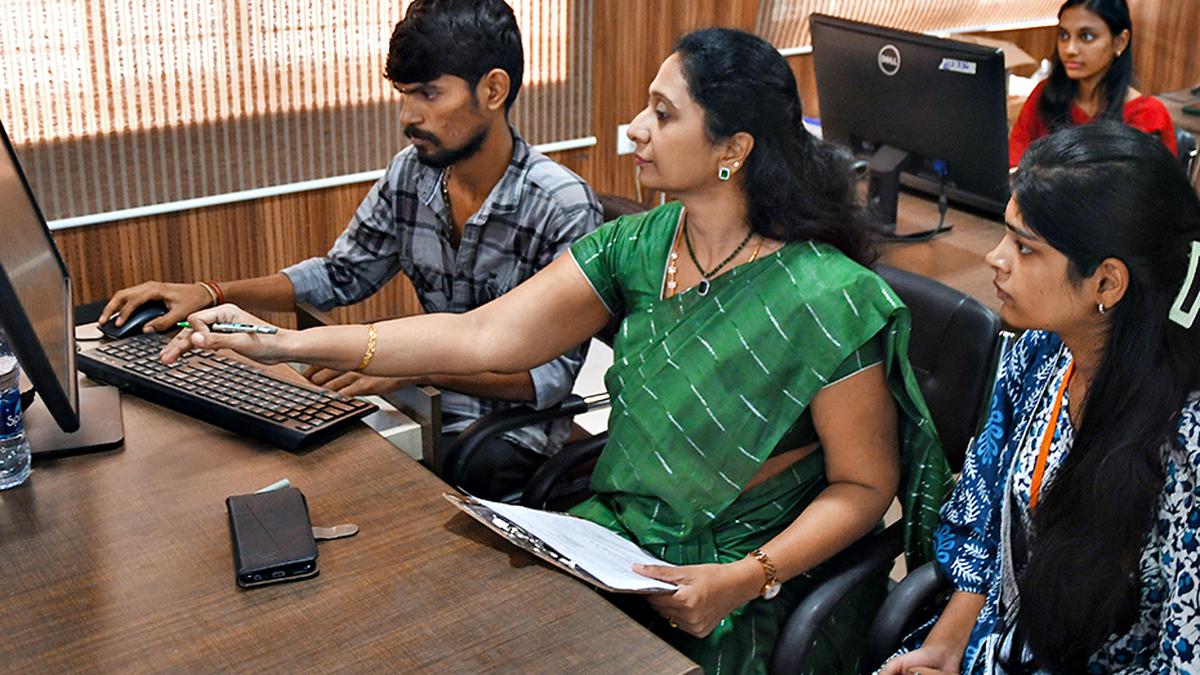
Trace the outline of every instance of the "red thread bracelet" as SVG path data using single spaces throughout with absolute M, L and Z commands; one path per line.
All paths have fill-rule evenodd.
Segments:
M 223 291 L 217 282 L 211 280 L 204 283 L 209 284 L 215 292 L 218 305 L 225 303 L 225 297 Z

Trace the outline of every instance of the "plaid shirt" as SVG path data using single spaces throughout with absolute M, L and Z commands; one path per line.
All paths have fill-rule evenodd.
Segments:
M 443 171 L 420 164 L 411 146 L 393 158 L 384 176 L 374 185 L 326 256 L 311 258 L 283 270 L 294 286 L 297 301 L 324 308 L 355 303 L 369 296 L 402 271 L 412 282 L 425 312 L 465 313 L 511 290 L 567 250 L 570 243 L 598 227 L 602 219 L 601 205 L 583 179 L 530 147 L 513 130 L 514 152 L 509 166 L 480 209 L 465 223 L 458 249 L 451 246 L 451 215 L 440 189 Z M 553 405 L 569 394 L 586 352 L 586 344 L 530 371 L 539 409 Z M 447 390 L 442 396 L 445 432 L 459 431 L 489 412 L 519 405 L 513 402 L 482 399 Z M 542 454 L 555 453 L 569 433 L 570 420 L 561 420 L 504 434 L 507 439 Z

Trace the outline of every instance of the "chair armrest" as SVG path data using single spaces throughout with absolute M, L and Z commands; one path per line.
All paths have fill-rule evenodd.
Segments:
M 298 303 L 294 309 L 296 320 L 297 328 L 302 329 L 332 325 L 336 323 L 332 317 L 328 313 L 318 309 L 316 307 L 306 303 Z
M 605 432 L 577 442 L 567 445 L 541 465 L 531 478 L 523 492 L 520 501 L 521 505 L 532 508 L 545 509 L 551 498 L 553 488 L 574 469 L 598 458 L 608 440 L 608 434 Z
M 881 569 L 888 569 L 903 551 L 903 522 L 897 522 L 880 532 L 864 537 L 833 558 L 829 563 L 838 571 L 822 582 L 801 600 L 785 624 L 775 645 L 770 668 L 772 673 L 798 673 L 803 671 L 818 629 L 847 594 Z
M 939 565 L 934 562 L 929 562 L 910 572 L 889 594 L 876 616 L 868 633 L 867 644 L 862 662 L 864 666 L 870 666 L 872 671 L 879 666 L 897 650 L 909 631 L 914 630 L 914 619 L 925 619 L 919 616 L 919 612 L 933 603 L 939 594 L 948 588 L 949 583 L 943 576 Z
M 441 393 L 439 389 L 427 385 L 407 387 L 381 395 L 383 399 L 418 424 L 421 431 L 421 445 L 422 461 L 432 467 L 440 460 L 441 408 Z M 297 328 L 302 329 L 334 325 L 338 323 L 330 314 L 307 303 L 297 303 L 294 309 Z
M 476 451 L 489 439 L 504 432 L 564 417 L 570 417 L 606 405 L 608 401 L 607 395 L 592 396 L 585 398 L 572 393 L 556 405 L 540 410 L 524 405 L 493 412 L 478 419 L 460 433 L 452 444 L 442 452 L 441 477 L 451 485 L 457 485 Z

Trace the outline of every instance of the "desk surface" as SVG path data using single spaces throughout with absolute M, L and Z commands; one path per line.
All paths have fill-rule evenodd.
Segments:
M 951 287 L 973 296 L 990 309 L 998 313 L 1001 306 L 993 284 L 994 275 L 983 258 L 1003 237 L 1005 226 L 999 221 L 953 208 L 947 214 L 946 222 L 954 226 L 953 230 L 926 242 L 916 243 L 886 243 L 879 247 L 881 262 L 933 278 Z M 902 233 L 926 230 L 937 225 L 938 217 L 936 201 L 926 196 L 901 192 L 898 213 L 898 232 Z
M 36 464 L 28 485 L 0 493 L 0 556 L 4 589 L 0 596 L 0 670 L 30 672 L 138 670 L 281 671 L 287 670 L 522 671 L 696 672 L 694 665 L 578 582 L 518 553 L 440 498 L 445 485 L 364 426 L 315 451 L 297 455 L 252 442 L 133 397 L 124 396 L 123 411 L 127 436 L 124 450 Z M 320 543 L 320 577 L 240 592 L 234 584 L 224 497 L 256 489 L 285 476 L 305 492 L 314 524 L 358 523 L 362 531 L 354 538 Z M 952 209 L 947 219 L 956 229 L 927 243 L 881 246 L 882 261 L 932 277 L 999 308 L 983 256 L 1002 237 L 1002 224 Z M 901 194 L 900 231 L 915 231 L 937 222 L 936 204 L 924 197 Z
M 1162 93 L 1157 96 L 1167 108 L 1176 127 L 1185 129 L 1200 136 L 1200 116 L 1186 114 L 1181 110 L 1187 104 L 1200 102 L 1200 96 L 1191 94 L 1191 88 Z
M 310 453 L 294 454 L 249 441 L 139 399 L 123 395 L 126 442 L 123 450 L 36 464 L 29 484 L 0 494 L 0 636 L 0 670 L 18 672 L 374 670 L 460 672 L 517 671 L 697 672 L 695 665 L 578 582 L 513 549 L 442 499 L 445 484 L 364 426 Z M 320 544 L 318 578 L 242 591 L 234 583 L 224 497 L 253 490 L 286 476 L 306 494 L 313 524 L 357 523 L 359 535 Z

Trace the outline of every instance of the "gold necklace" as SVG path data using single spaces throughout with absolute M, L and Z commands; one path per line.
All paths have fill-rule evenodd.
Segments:
M 752 262 L 757 259 L 758 256 L 761 249 L 763 240 L 760 238 L 750 258 L 746 261 L 747 263 Z

